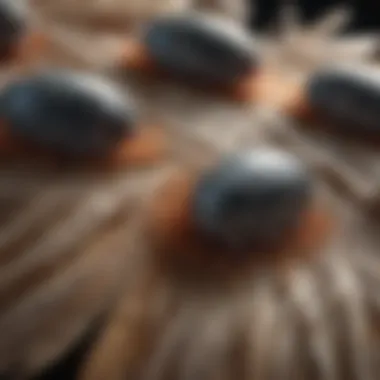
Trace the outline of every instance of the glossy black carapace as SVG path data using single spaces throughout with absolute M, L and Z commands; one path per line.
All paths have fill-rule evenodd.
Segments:
M 134 130 L 135 114 L 134 109 L 120 90 L 104 79 L 91 74 L 62 70 L 50 70 L 46 72 L 24 77 L 9 84 L 3 91 L 0 97 L 0 117 L 12 135 L 51 151 L 64 155 L 73 156 L 97 157 L 109 153 L 125 137 Z
M 248 35 L 237 27 L 221 20 L 203 15 L 190 14 L 186 15 L 168 16 L 154 20 L 145 33 L 143 43 L 154 62 L 163 70 L 173 75 L 207 84 L 230 85 L 248 76 L 258 64 L 258 59 L 251 46 L 251 42 Z
M 345 131 L 352 133 L 365 134 L 380 136 L 380 70 L 358 68 L 334 68 L 322 70 L 314 74 L 310 79 L 306 87 L 306 100 L 313 113 L 318 117 L 327 119 L 344 132 Z
M 262 246 L 267 246 L 284 236 L 284 232 L 296 225 L 299 221 L 300 216 L 304 212 L 311 195 L 311 182 L 308 172 L 298 160 L 284 152 L 271 149 L 259 149 L 237 154 L 222 160 L 220 164 L 203 174 L 197 185 L 194 200 L 194 219 L 200 231 L 222 245 L 235 248 L 248 247 L 254 242 Z

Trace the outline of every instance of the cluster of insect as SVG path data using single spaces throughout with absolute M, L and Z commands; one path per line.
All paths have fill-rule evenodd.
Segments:
M 332 226 L 333 213 L 319 195 L 313 169 L 336 188 L 348 188 L 352 200 L 366 203 L 367 209 L 373 212 L 377 205 L 376 188 L 365 189 L 352 181 L 353 174 L 338 160 L 335 164 L 324 157 L 321 148 L 315 152 L 288 127 L 314 130 L 323 125 L 323 133 L 344 144 L 377 142 L 380 132 L 380 71 L 335 63 L 315 69 L 305 77 L 295 79 L 269 65 L 259 44 L 253 45 L 252 36 L 241 26 L 214 15 L 191 11 L 154 16 L 137 34 L 125 37 L 115 69 L 149 81 L 174 82 L 249 108 L 258 105 L 276 117 L 268 121 L 278 125 L 273 130 L 273 140 L 291 149 L 257 147 L 220 155 L 205 168 L 183 166 L 167 178 L 152 199 L 143 228 L 138 229 L 145 251 L 139 279 L 131 291 L 99 291 L 99 298 L 111 298 L 122 292 L 120 302 L 95 313 L 108 318 L 79 371 L 65 377 L 89 380 L 115 380 L 129 377 L 142 380 L 283 379 L 375 379 L 378 362 L 371 336 L 378 331 L 370 324 L 370 314 L 378 319 L 377 293 L 380 278 L 373 263 L 378 264 L 371 247 L 363 247 L 363 261 L 358 264 L 356 254 L 340 252 L 351 245 L 355 234 L 342 240 L 330 255 L 310 255 L 318 251 L 327 251 L 328 241 L 339 233 Z M 157 159 L 169 150 L 171 129 L 146 127 L 143 114 L 133 97 L 103 75 L 76 69 L 51 67 L 21 71 L 18 77 L 6 81 L 0 92 L 0 153 L 4 160 L 24 161 L 35 157 L 71 167 L 89 163 L 97 168 L 107 163 L 107 171 L 120 173 L 134 166 L 139 159 L 156 166 Z M 95 315 L 83 317 L 65 338 L 49 325 L 47 331 L 55 331 L 47 341 L 39 341 L 33 329 L 41 328 L 33 318 L 20 317 L 30 328 L 22 327 L 26 338 L 17 330 L 17 305 L 10 307 L 4 292 L 8 277 L 0 280 L 0 331 L 6 332 L 0 347 L 0 370 L 11 379 L 29 379 L 64 357 L 94 323 Z M 4 66 L 11 66 L 49 49 L 43 42 L 50 39 L 36 32 L 26 16 L 12 1 L 0 0 L 1 59 Z M 5 275 L 11 251 L 5 230 L 0 249 L 1 272 Z M 24 288 L 21 267 L 9 265 L 20 281 L 9 292 Z M 42 306 L 32 299 L 31 304 L 56 314 L 54 305 Z M 343 227 L 355 229 L 349 217 Z M 101 267 L 96 281 L 102 282 Z

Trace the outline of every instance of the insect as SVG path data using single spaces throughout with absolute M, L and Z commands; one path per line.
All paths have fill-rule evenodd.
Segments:
M 317 70 L 299 86 L 299 91 L 295 90 L 287 103 L 283 105 L 286 113 L 295 118 L 311 123 L 315 122 L 319 125 L 325 125 L 325 130 L 333 132 L 341 136 L 347 136 L 368 141 L 378 137 L 378 123 L 379 119 L 378 108 L 379 101 L 378 94 L 378 79 L 379 73 L 377 69 L 361 65 L 351 67 L 346 65 L 333 65 Z
M 139 40 L 127 43 L 120 65 L 122 68 L 131 69 L 144 72 L 168 75 L 202 87 L 216 88 L 230 94 L 239 96 L 251 83 L 260 64 L 258 56 L 253 48 L 248 35 L 234 23 L 215 17 L 194 13 L 180 15 L 166 16 L 153 20 L 146 28 Z
M 4 87 L 0 96 L 0 110 L 3 132 L 3 152 L 25 144 L 37 150 L 50 153 L 64 158 L 84 160 L 116 157 L 133 158 L 136 152 L 136 144 L 140 144 L 139 149 L 143 148 L 139 138 L 145 139 L 148 147 L 150 143 L 149 133 L 141 132 L 138 125 L 139 121 L 133 101 L 124 94 L 121 89 L 99 76 L 81 71 L 58 69 L 50 69 L 33 74 L 25 75 L 18 79 L 12 81 Z M 153 153 L 155 142 L 152 134 L 152 149 L 148 148 L 145 153 L 149 155 L 148 150 Z M 18 151 L 22 151 L 24 147 L 18 147 Z
M 290 158 L 275 151 L 263 151 L 249 152 L 227 159 L 201 177 L 194 191 L 193 220 L 205 234 L 215 241 L 219 241 L 221 246 L 249 246 L 254 240 L 256 244 L 263 245 L 280 240 L 287 228 L 292 229 L 293 225 L 299 223 L 300 214 L 303 213 L 310 196 L 310 186 L 308 176 L 298 162 L 292 162 Z
M 174 177 L 157 196 L 156 204 L 153 208 L 151 220 L 152 239 L 157 242 L 157 251 L 163 250 L 164 255 L 174 252 L 173 260 L 199 259 L 207 261 L 207 255 L 211 261 L 207 267 L 213 267 L 212 261 L 217 260 L 211 252 L 216 251 L 221 255 L 220 262 L 226 261 L 249 262 L 252 258 L 248 252 L 257 252 L 258 255 L 283 249 L 303 229 L 312 231 L 311 236 L 318 230 L 318 235 L 322 230 L 323 213 L 315 212 L 314 197 L 309 173 L 298 160 L 285 152 L 266 148 L 236 153 L 231 156 L 223 158 L 209 168 Z M 177 189 L 177 195 L 170 196 L 172 189 Z M 315 241 L 307 243 L 319 244 Z

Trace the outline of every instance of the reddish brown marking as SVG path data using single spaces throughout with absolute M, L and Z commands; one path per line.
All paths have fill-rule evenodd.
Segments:
M 257 102 L 261 104 L 273 107 L 281 111 L 290 116 L 299 117 L 306 117 L 309 113 L 309 108 L 302 90 L 302 83 L 299 83 L 294 80 L 284 78 L 284 76 L 274 72 L 268 72 L 262 71 L 256 80 L 255 91 L 255 97 Z
M 137 41 L 130 40 L 125 43 L 122 53 L 120 61 L 118 66 L 122 69 L 131 70 L 135 71 L 140 72 L 154 76 L 159 75 L 157 66 L 152 58 L 150 58 L 149 54 L 143 45 Z
M 126 165 L 142 165 L 151 163 L 162 158 L 167 150 L 167 143 L 164 132 L 158 128 L 150 127 L 144 127 L 134 137 L 125 139 L 111 157 L 109 161 L 112 166 L 120 167 Z
M 149 127 L 145 127 L 138 130 L 137 134 L 122 141 L 117 149 L 110 155 L 106 158 L 91 160 L 91 166 L 98 168 L 105 167 L 111 169 L 139 165 L 143 165 L 151 163 L 163 157 L 166 151 L 167 145 L 165 138 L 164 132 L 158 128 Z M 47 162 L 62 164 L 69 159 L 60 157 L 53 151 L 49 151 L 16 137 L 12 136 L 5 122 L 0 123 L 0 157 L 4 160 L 17 160 L 31 158 Z M 75 162 L 76 165 L 81 166 L 81 164 L 88 164 L 87 160 L 84 162 Z
M 260 75 L 256 70 L 252 70 L 252 73 L 245 78 L 240 81 L 234 86 L 232 88 L 228 88 L 224 89 L 225 95 L 230 97 L 233 101 L 234 100 L 241 102 L 254 102 L 257 100 L 256 93 L 256 83 Z
M 16 55 L 17 47 L 16 49 L 14 45 L 10 45 L 12 46 L 7 46 L 2 48 L 0 51 L 0 61 L 2 64 L 6 63 L 7 65 L 10 61 L 14 60 L 17 54 Z
M 252 265 L 263 264 L 269 264 L 273 266 L 282 265 L 307 254 L 311 254 L 324 245 L 333 228 L 333 222 L 318 204 L 314 204 L 308 209 L 299 225 L 295 231 L 288 231 L 283 240 L 279 242 L 267 252 L 259 252 L 247 255 L 239 253 L 232 255 L 225 252 L 215 252 L 219 250 L 198 233 L 190 216 L 192 193 L 197 176 L 191 175 L 178 174 L 167 183 L 156 196 L 151 209 L 148 224 L 148 231 L 153 243 L 153 249 L 157 250 L 159 261 L 164 264 L 174 264 L 176 268 L 182 267 L 191 271 L 195 266 L 197 270 L 232 272 L 234 271 L 233 261 L 235 256 L 238 264 L 236 269 L 240 272 L 243 268 L 247 267 L 247 258 Z
M 256 101 L 256 85 L 257 75 L 254 71 L 251 75 L 238 83 L 232 88 L 224 90 L 228 96 L 234 100 L 241 102 L 247 102 Z
M 42 33 L 36 31 L 29 34 L 26 34 L 23 39 L 21 39 L 20 43 L 15 50 L 14 57 L 18 60 L 23 64 L 29 64 L 36 61 L 40 60 L 40 56 L 47 48 L 48 42 L 48 38 Z

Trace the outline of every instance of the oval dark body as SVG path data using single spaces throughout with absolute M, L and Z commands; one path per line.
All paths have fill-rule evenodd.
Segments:
M 233 25 L 225 24 L 220 20 L 199 15 L 186 15 L 182 16 L 171 16 L 155 20 L 149 27 L 144 37 L 144 42 L 150 55 L 161 68 L 170 74 L 207 83 L 213 83 L 222 85 L 233 83 L 249 74 L 258 64 L 257 56 L 252 52 L 248 35 Z
M 25 9 L 17 1 L 13 0 L 0 0 L 0 55 L 4 56 L 10 52 L 13 46 L 17 44 L 26 31 L 26 18 Z
M 238 154 L 224 160 L 216 167 L 203 175 L 196 189 L 194 201 L 194 220 L 200 231 L 222 245 L 234 248 L 248 247 L 252 244 L 258 244 L 261 248 L 271 244 L 283 236 L 286 231 L 299 222 L 299 218 L 307 206 L 311 196 L 311 182 L 308 172 L 298 160 L 284 152 L 270 149 L 260 149 Z
M 329 69 L 314 74 L 307 85 L 306 90 L 306 95 L 309 103 L 316 114 L 328 119 L 334 123 L 339 128 L 343 128 L 348 132 L 354 132 L 358 133 L 380 135 L 380 71 L 362 70 L 359 68 L 354 70 L 348 69 Z
M 11 133 L 39 146 L 54 151 L 59 154 L 70 156 L 97 156 L 106 154 L 115 147 L 119 141 L 134 129 L 135 119 L 134 109 L 121 91 L 106 80 L 95 75 L 59 70 L 52 70 L 33 76 L 23 78 L 7 86 L 0 97 L 0 115 L 10 128 Z

